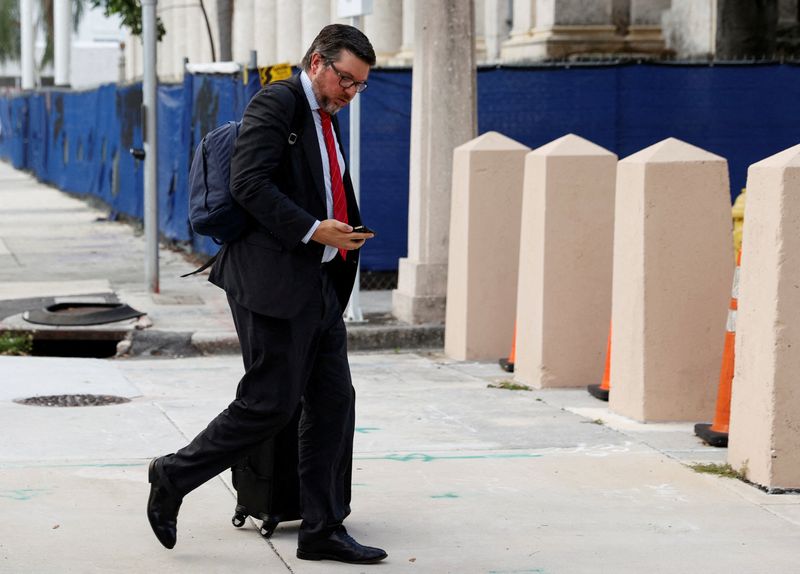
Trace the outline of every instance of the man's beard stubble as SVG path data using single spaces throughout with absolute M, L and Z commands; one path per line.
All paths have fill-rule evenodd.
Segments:
M 311 82 L 312 86 L 312 90 L 318 103 L 323 110 L 332 116 L 339 112 L 344 107 L 333 103 L 331 101 L 327 96 L 322 95 L 320 85 L 320 81 L 316 78 Z

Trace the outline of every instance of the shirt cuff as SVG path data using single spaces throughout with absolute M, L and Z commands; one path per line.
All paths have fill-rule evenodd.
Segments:
M 321 223 L 318 219 L 312 226 L 308 232 L 302 239 L 302 243 L 307 244 L 310 240 L 312 236 L 315 232 Z

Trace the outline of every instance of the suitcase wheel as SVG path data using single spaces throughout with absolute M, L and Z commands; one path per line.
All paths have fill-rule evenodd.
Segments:
M 236 512 L 233 516 L 231 521 L 234 527 L 241 528 L 245 523 L 247 515 L 239 512 Z
M 271 520 L 264 520 L 260 529 L 260 534 L 266 538 L 270 538 L 274 532 L 278 524 L 278 521 L 269 519 Z

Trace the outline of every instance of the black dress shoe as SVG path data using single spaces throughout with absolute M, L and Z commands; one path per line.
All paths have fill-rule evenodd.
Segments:
M 148 471 L 148 479 L 151 486 L 147 507 L 147 514 L 151 527 L 159 542 L 168 549 L 172 549 L 176 542 L 176 532 L 177 516 L 182 500 L 180 496 L 160 469 L 159 458 L 151 460 Z
M 340 527 L 328 537 L 317 540 L 301 542 L 298 546 L 296 557 L 306 560 L 332 560 L 355 564 L 370 564 L 379 562 L 387 557 L 387 553 L 383 549 L 361 545 L 348 534 L 344 527 Z

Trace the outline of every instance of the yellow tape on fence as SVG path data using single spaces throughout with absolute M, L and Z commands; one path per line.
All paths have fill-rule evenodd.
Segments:
M 291 65 L 287 63 L 283 63 L 267 67 L 260 67 L 259 70 L 260 82 L 262 87 L 269 83 L 291 77 L 292 72 Z

